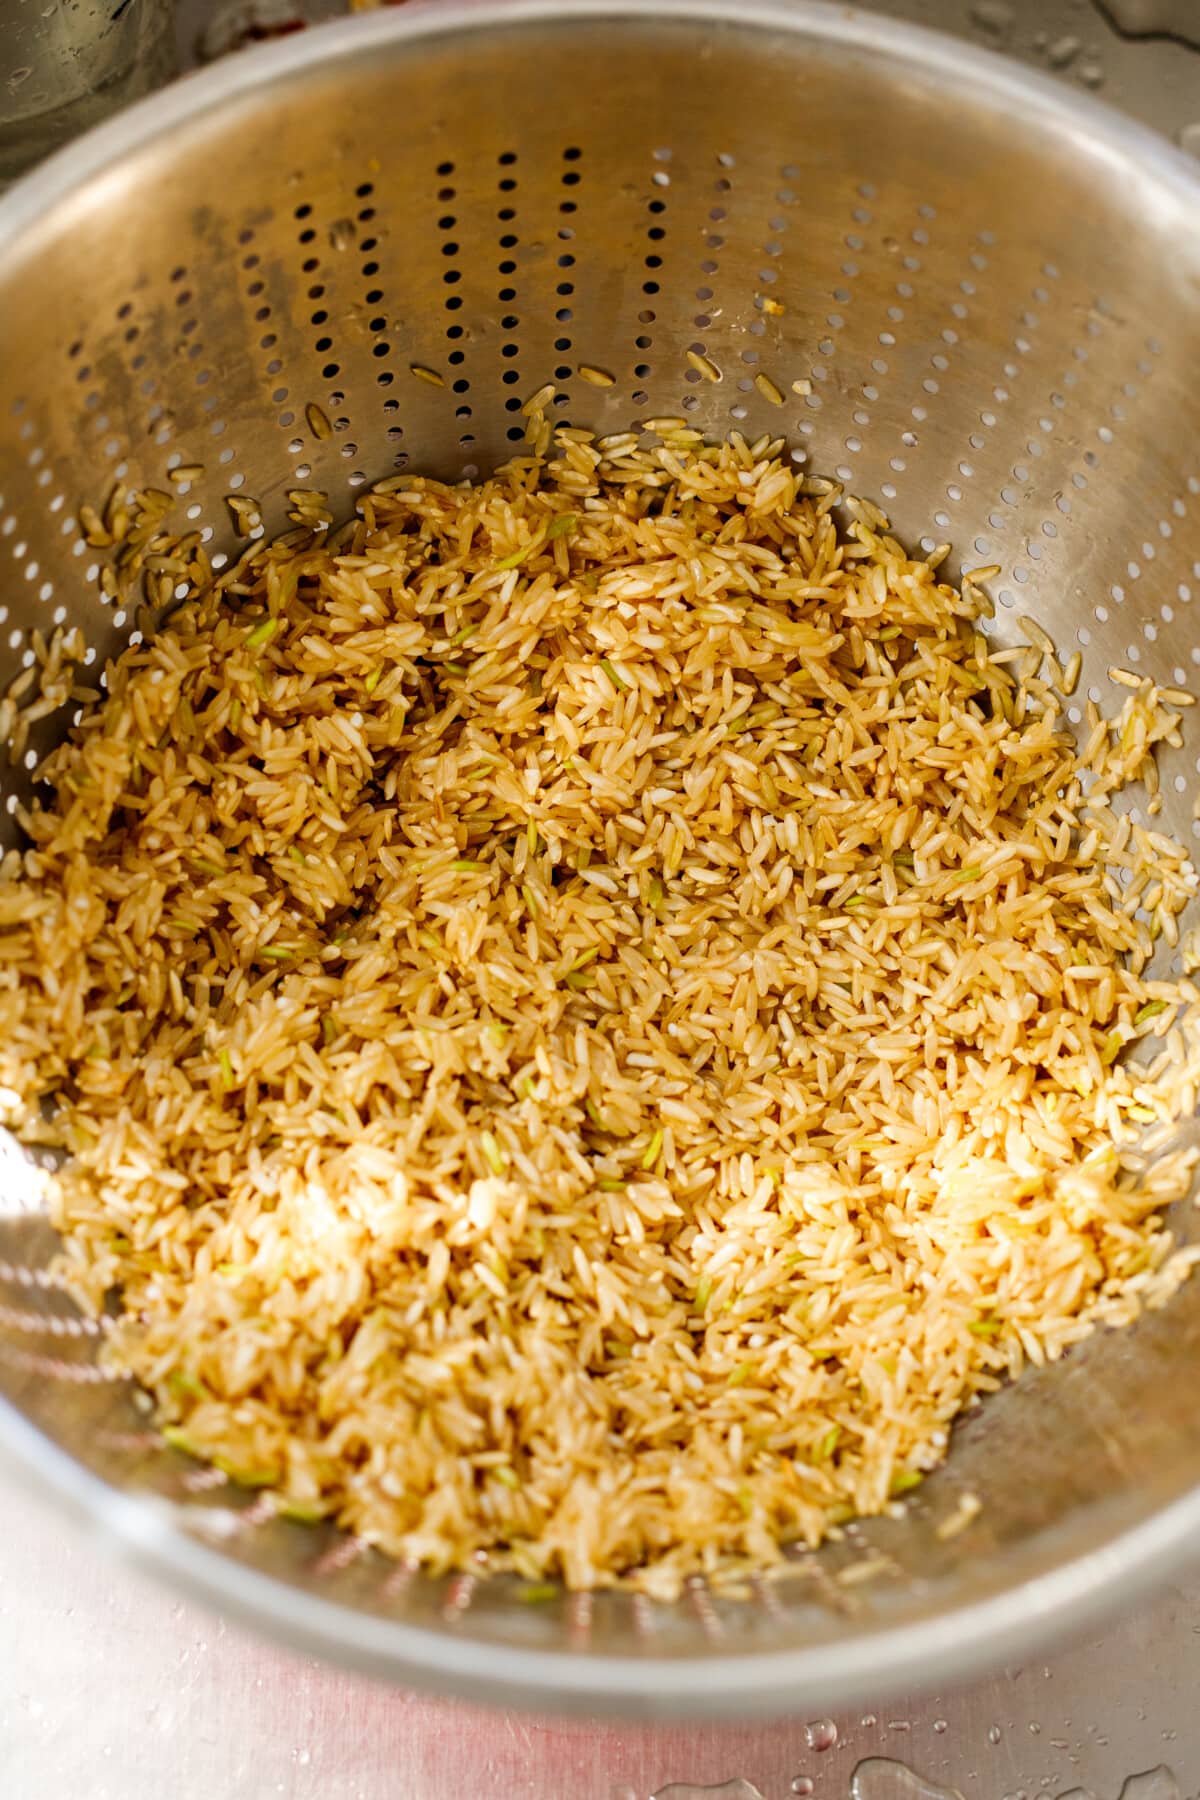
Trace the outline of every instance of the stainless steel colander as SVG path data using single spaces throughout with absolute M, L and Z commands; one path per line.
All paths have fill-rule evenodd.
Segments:
M 219 559 L 235 547 L 226 495 L 254 495 L 270 532 L 283 526 L 287 488 L 318 485 L 351 507 L 355 488 L 407 465 L 454 477 L 494 466 L 520 437 L 522 400 L 551 380 L 557 417 L 606 430 L 681 412 L 709 433 L 783 434 L 799 459 L 880 501 L 909 540 L 952 538 L 962 565 L 999 562 L 997 635 L 1029 613 L 1084 665 L 1075 708 L 1106 694 L 1111 663 L 1187 685 L 1200 663 L 1200 181 L 1180 156 L 1097 105 L 973 50 L 865 15 L 787 0 L 518 0 L 504 7 L 447 5 L 347 21 L 222 64 L 150 100 L 57 158 L 0 202 L 0 292 L 5 374 L 0 425 L 0 680 L 29 660 L 28 632 L 78 620 L 101 657 L 147 621 L 101 597 L 77 511 L 118 479 L 172 489 Z M 127 1387 L 95 1367 L 96 1334 L 46 1273 L 53 1234 L 27 1203 L 27 1164 L 11 1142 L 0 1149 L 0 1432 L 12 1450 L 128 1550 L 197 1593 L 304 1645 L 406 1679 L 530 1703 L 712 1713 L 786 1708 L 950 1676 L 1018 1651 L 1172 1569 L 1200 1528 L 1200 1279 L 1129 1333 L 1102 1336 L 994 1399 L 957 1431 L 951 1460 L 907 1511 L 793 1563 L 791 1579 L 728 1596 L 696 1586 L 673 1606 L 609 1594 L 522 1605 L 506 1580 L 427 1580 L 350 1539 L 271 1519 L 269 1506 L 161 1447 Z M 1187 749 L 1164 758 L 1165 828 L 1191 837 L 1200 727 Z M 987 1504 L 961 1533 L 942 1531 L 969 1489 Z M 5 777 L 9 815 L 37 755 Z

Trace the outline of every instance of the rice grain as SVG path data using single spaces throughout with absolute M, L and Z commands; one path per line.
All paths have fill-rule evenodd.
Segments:
M 136 1375 L 166 1437 L 236 1479 L 262 1488 L 281 1513 L 335 1519 L 360 1539 L 435 1569 L 502 1567 L 580 1587 L 627 1581 L 669 1593 L 693 1574 L 775 1561 L 787 1542 L 897 1504 L 943 1456 L 953 1417 L 1029 1363 L 1057 1358 L 1097 1324 L 1127 1322 L 1187 1276 L 1163 1218 L 1191 1162 L 1165 1152 L 1149 1172 L 1137 1148 L 1196 1104 L 1191 980 L 1149 970 L 1197 888 L 1187 853 L 1113 807 L 1134 784 L 1150 790 L 1186 697 L 1132 675 L 1115 718 L 1091 708 L 1077 746 L 1050 686 L 977 630 L 986 599 L 937 578 L 944 550 L 913 559 L 863 502 L 839 531 L 837 484 L 800 478 L 775 441 L 704 445 L 682 420 L 649 420 L 662 442 L 559 432 L 548 461 L 526 453 L 477 486 L 395 476 L 335 530 L 325 495 L 290 494 L 285 538 L 252 544 L 78 699 L 81 715 L 22 815 L 29 846 L 0 866 L 0 1080 L 7 1119 L 25 1140 L 70 1154 L 51 1184 L 65 1269 L 92 1314 L 116 1291 L 108 1365 Z M 83 645 L 42 640 L 2 706 L 17 742 L 31 711 L 63 703 Z M 154 507 L 120 494 L 95 536 L 192 565 L 162 539 Z M 533 450 L 551 441 L 544 388 L 526 406 Z

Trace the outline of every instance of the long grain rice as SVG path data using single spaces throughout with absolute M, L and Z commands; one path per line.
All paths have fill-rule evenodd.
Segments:
M 0 1078 L 12 1127 L 72 1153 L 53 1187 L 67 1270 L 91 1310 L 121 1296 L 107 1354 L 146 1386 L 169 1442 L 268 1492 L 293 1517 L 331 1516 L 364 1539 L 435 1568 L 508 1567 L 582 1587 L 625 1579 L 668 1593 L 692 1572 L 772 1562 L 786 1539 L 815 1542 L 851 1515 L 885 1509 L 942 1459 L 955 1415 L 1007 1378 L 1166 1297 L 1189 1268 L 1162 1219 L 1187 1179 L 1183 1155 L 1139 1156 L 1138 1137 L 1195 1107 L 1194 984 L 1150 974 L 1155 937 L 1173 938 L 1197 880 L 1182 848 L 1112 809 L 1180 730 L 1172 703 L 1138 677 L 1112 721 L 1092 710 L 1077 748 L 1056 695 L 976 629 L 988 603 L 905 553 L 873 506 L 838 533 L 834 484 L 800 479 L 775 442 L 704 447 L 682 420 L 658 420 L 661 442 L 563 432 L 548 464 L 526 455 L 475 487 L 401 476 L 360 497 L 355 522 L 335 532 L 323 496 L 290 495 L 296 528 L 212 581 L 197 544 L 176 552 L 200 588 L 159 631 L 115 659 L 22 816 L 31 845 L 0 868 Z M 136 559 L 162 526 L 125 496 L 87 531 Z M 41 684 L 3 704 L 66 701 L 80 643 L 40 644 Z M 528 407 L 532 443 L 546 443 L 545 390 Z

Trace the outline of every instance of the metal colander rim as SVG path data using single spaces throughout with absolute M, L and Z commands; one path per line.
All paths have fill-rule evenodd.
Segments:
M 269 1633 L 279 1644 L 379 1677 L 497 1705 L 535 1704 L 544 1710 L 650 1718 L 702 1716 L 707 1719 L 781 1716 L 800 1705 L 831 1707 L 964 1680 L 1029 1653 L 1032 1642 L 1047 1650 L 1180 1577 L 1180 1567 L 1200 1554 L 1200 1491 L 1191 1492 L 1108 1544 L 942 1615 L 812 1647 L 742 1654 L 659 1658 L 539 1651 L 466 1639 L 358 1611 L 299 1590 L 208 1547 L 178 1528 L 169 1502 L 116 1491 L 41 1434 L 10 1402 L 0 1400 L 0 1449 L 79 1524 L 98 1529 L 107 1549 L 218 1614 Z
M 1200 172 L 1194 159 L 1149 128 L 1096 98 L 994 52 L 928 28 L 815 0 L 740 0 L 734 15 L 727 0 L 573 0 L 568 14 L 550 0 L 418 0 L 401 14 L 377 13 L 330 22 L 284 39 L 247 48 L 213 66 L 193 72 L 135 104 L 54 154 L 0 197 L 0 257 L 37 226 L 52 207 L 157 138 L 165 127 L 250 104 L 263 88 L 354 51 L 367 55 L 375 46 L 414 45 L 495 28 L 507 30 L 541 24 L 569 30 L 578 22 L 670 24 L 691 21 L 743 32 L 774 31 L 920 69 L 949 83 L 961 81 L 1004 113 L 1015 127 L 1031 124 L 1063 135 L 1093 156 L 1102 151 L 1113 171 L 1190 212 L 1200 198 Z

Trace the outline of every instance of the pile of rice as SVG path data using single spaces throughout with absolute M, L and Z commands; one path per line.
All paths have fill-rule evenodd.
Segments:
M 1178 741 L 1182 695 L 1128 682 L 1119 714 L 1069 733 L 1051 645 L 998 651 L 981 632 L 982 590 L 938 581 L 942 552 L 914 561 L 872 508 L 802 479 L 777 443 L 711 445 L 663 421 L 656 441 L 565 431 L 476 486 L 400 476 L 367 493 L 337 531 L 319 495 L 295 496 L 297 530 L 260 544 L 109 666 L 105 686 L 44 765 L 24 849 L 0 867 L 0 1072 L 15 1130 L 70 1151 L 52 1198 L 73 1286 L 94 1310 L 120 1297 L 106 1354 L 148 1389 L 166 1438 L 303 1518 L 330 1517 L 387 1551 L 436 1569 L 504 1567 L 582 1587 L 628 1579 L 667 1594 L 692 1572 L 769 1563 L 787 1539 L 814 1543 L 853 1514 L 879 1513 L 942 1459 L 953 1417 L 1005 1378 L 1169 1294 L 1189 1267 L 1161 1219 L 1186 1182 L 1182 1157 L 1137 1168 L 1124 1148 L 1197 1101 L 1186 1016 L 1197 988 L 1147 972 L 1156 937 L 1174 943 L 1197 880 L 1180 845 L 1110 804 L 1133 783 L 1156 787 L 1155 744 Z

